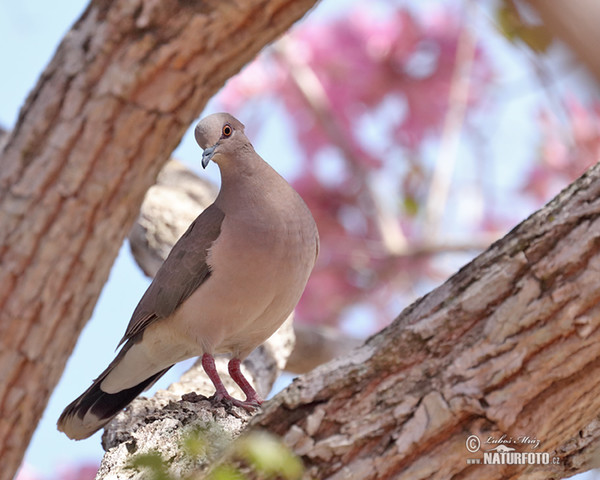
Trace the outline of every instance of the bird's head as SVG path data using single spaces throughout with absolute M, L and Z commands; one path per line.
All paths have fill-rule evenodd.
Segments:
M 234 152 L 240 147 L 247 144 L 248 140 L 244 133 L 244 125 L 234 117 L 227 113 L 217 113 L 208 116 L 200 121 L 195 128 L 195 137 L 198 144 L 204 151 L 202 159 L 202 165 L 205 169 L 211 159 L 218 164 L 222 158 L 227 158 L 229 154 Z

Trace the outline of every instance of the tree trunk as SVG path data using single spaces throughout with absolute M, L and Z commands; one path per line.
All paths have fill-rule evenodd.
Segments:
M 12 479 L 49 397 L 84 324 L 88 320 L 120 246 L 139 209 L 144 194 L 193 119 L 200 113 L 208 98 L 264 46 L 289 27 L 313 5 L 316 0 L 248 0 L 232 4 L 218 0 L 199 2 L 136 0 L 93 1 L 66 36 L 23 108 L 13 132 L 4 144 L 0 158 L 0 436 L 1 480 Z

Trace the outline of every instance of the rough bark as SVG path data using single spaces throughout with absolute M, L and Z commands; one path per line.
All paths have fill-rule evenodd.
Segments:
M 146 275 L 153 277 L 166 258 L 172 247 L 194 219 L 213 201 L 217 194 L 217 188 L 210 182 L 197 176 L 194 172 L 175 160 L 170 160 L 158 175 L 157 183 L 147 191 L 137 220 L 129 234 L 129 243 L 135 260 Z M 295 341 L 294 348 L 285 366 L 286 371 L 298 374 L 305 373 L 359 345 L 358 340 L 333 329 L 325 327 L 294 324 Z
M 599 465 L 600 435 L 600 306 L 599 274 L 600 266 L 600 166 L 596 166 L 547 206 L 521 224 L 426 297 L 409 306 L 387 329 L 368 340 L 363 347 L 298 379 L 264 408 L 264 413 L 254 420 L 253 425 L 276 433 L 303 458 L 311 478 L 412 479 L 475 478 L 563 478 Z M 482 458 L 482 451 L 498 445 L 484 443 L 490 436 L 498 440 L 504 434 L 513 440 L 527 436 L 541 440 L 538 449 L 518 441 L 508 445 L 520 452 L 548 452 L 551 465 L 467 465 L 467 458 Z M 478 435 L 483 450 L 470 454 L 465 445 L 469 435 Z
M 247 0 L 234 3 L 218 0 L 191 2 L 171 0 L 100 0 L 92 2 L 64 39 L 22 109 L 17 123 L 0 153 L 0 433 L 0 457 L 3 461 L 0 480 L 13 478 L 27 444 L 81 330 L 92 311 L 123 238 L 135 218 L 144 194 L 193 119 L 200 113 L 207 99 L 265 45 L 285 30 L 314 4 L 314 0 Z

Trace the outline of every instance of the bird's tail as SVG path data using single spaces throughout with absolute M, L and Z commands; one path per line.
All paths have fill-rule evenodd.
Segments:
M 66 407 L 57 422 L 58 429 L 66 434 L 69 438 L 78 440 L 87 438 L 100 429 L 142 392 L 151 386 L 172 367 L 170 366 L 132 387 L 115 393 L 106 393 L 101 388 L 101 383 L 117 364 L 124 353 L 125 347 L 108 367 L 83 394 Z

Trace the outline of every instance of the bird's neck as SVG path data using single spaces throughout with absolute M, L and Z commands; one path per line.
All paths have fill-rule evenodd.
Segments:
M 278 206 L 273 204 L 275 198 L 285 198 L 291 188 L 283 178 L 256 154 L 256 161 L 249 163 L 243 168 L 238 168 L 234 171 L 226 166 L 221 167 L 221 188 L 215 204 L 227 214 L 233 214 L 239 211 L 247 211 L 248 205 L 253 210 L 257 212 Z M 268 187 L 264 185 L 268 182 Z

